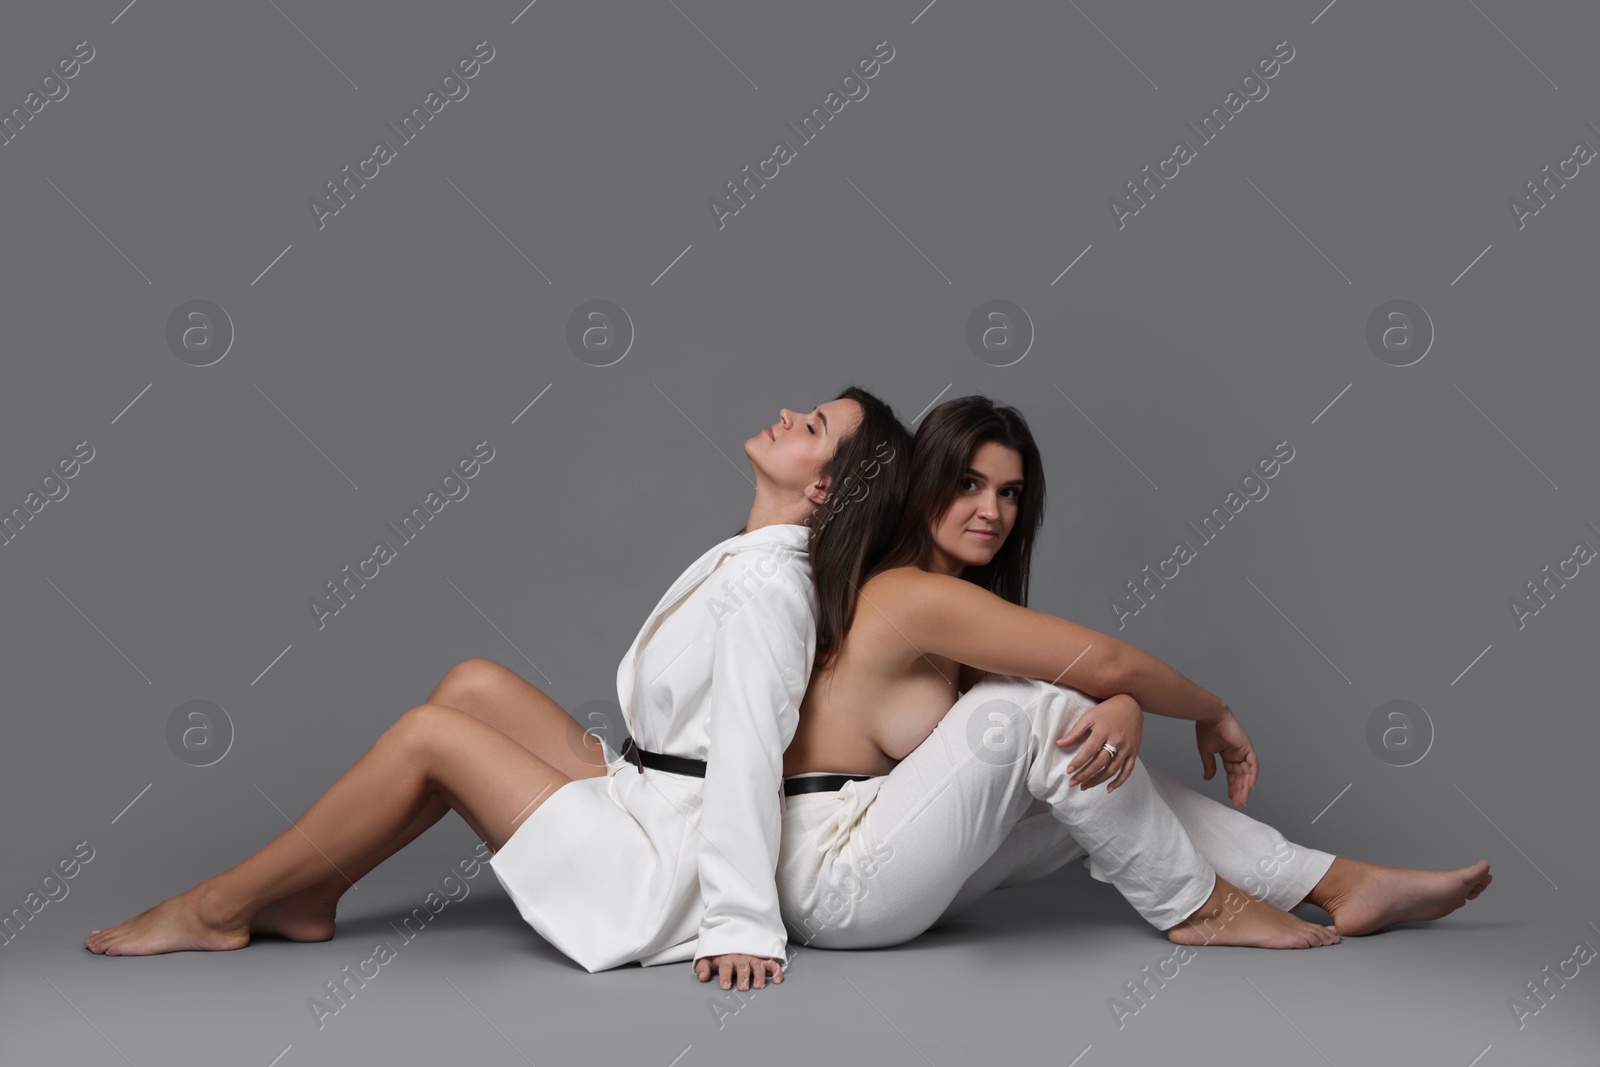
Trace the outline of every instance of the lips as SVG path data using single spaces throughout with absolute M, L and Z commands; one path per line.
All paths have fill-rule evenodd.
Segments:
M 969 530 L 965 532 L 986 540 L 992 540 L 997 536 L 994 531 L 974 530 Z
M 763 430 L 763 433 L 771 439 L 775 441 L 775 436 L 770 426 Z

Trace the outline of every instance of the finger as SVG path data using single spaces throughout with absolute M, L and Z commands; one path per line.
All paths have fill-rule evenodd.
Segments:
M 766 961 L 757 961 L 752 970 L 752 985 L 754 989 L 761 989 L 765 986 L 767 970 Z
M 1208 750 L 1202 749 L 1200 753 L 1203 770 L 1203 778 L 1208 781 L 1214 776 L 1215 770 L 1214 754 Z
M 1093 727 L 1091 727 L 1082 741 L 1080 749 L 1068 763 L 1067 768 L 1070 772 L 1076 772 L 1093 759 L 1094 752 L 1097 748 L 1096 737 Z
M 736 972 L 738 976 L 738 990 L 743 991 L 749 990 L 750 986 L 750 965 L 747 959 L 740 959 L 736 965 Z
M 1101 784 L 1114 776 L 1121 755 L 1120 748 L 1117 755 L 1113 755 L 1107 752 L 1102 748 L 1101 753 L 1102 759 L 1097 759 L 1094 770 L 1083 779 L 1085 788 L 1092 788 Z
M 1123 751 L 1119 749 L 1119 755 L 1112 761 L 1112 765 L 1108 770 L 1107 781 L 1108 789 L 1126 779 L 1129 767 L 1133 764 L 1136 754 L 1134 750 Z
M 1134 758 L 1131 754 L 1124 762 L 1116 778 L 1108 787 L 1108 792 L 1113 792 L 1128 778 L 1134 765 Z
M 771 979 L 774 984 L 781 984 L 784 976 L 782 962 L 774 960 L 770 961 L 771 973 Z
M 1080 716 L 1064 734 L 1057 740 L 1057 744 L 1065 747 L 1075 743 L 1078 736 L 1089 728 L 1091 722 Z
M 1086 790 L 1096 784 L 1104 778 L 1106 771 L 1113 762 L 1113 758 L 1102 750 L 1099 754 L 1084 771 L 1080 773 L 1079 780 L 1081 789 Z
M 1104 783 L 1108 785 L 1120 776 L 1124 767 L 1133 760 L 1131 753 L 1125 753 L 1119 750 L 1118 756 L 1112 758 L 1098 784 Z
M 720 987 L 725 990 L 732 988 L 733 961 L 726 956 L 718 960 L 717 966 L 719 974 Z
M 1114 776 L 1115 770 L 1114 764 L 1109 763 L 1082 784 L 1085 790 L 1096 788 Z
M 1107 757 L 1103 749 L 1097 749 L 1092 753 L 1080 753 L 1079 758 L 1082 762 L 1069 778 L 1069 786 L 1078 785 L 1097 772 L 1097 764 L 1102 764 Z M 1087 744 L 1084 748 L 1087 752 Z M 1070 763 L 1068 769 L 1072 769 Z
M 1231 760 L 1225 756 L 1223 760 L 1227 786 L 1227 794 L 1231 803 L 1238 806 L 1238 791 L 1240 783 L 1241 768 L 1238 762 Z
M 1104 733 L 1097 728 L 1092 728 L 1083 741 L 1080 748 L 1068 765 L 1068 770 L 1075 773 L 1080 772 L 1096 759 L 1097 755 L 1103 755 L 1103 750 L 1100 746 L 1104 740 Z
M 710 976 L 710 965 L 708 959 L 702 959 L 695 961 L 694 968 L 695 973 L 699 981 L 704 982 L 708 981 Z

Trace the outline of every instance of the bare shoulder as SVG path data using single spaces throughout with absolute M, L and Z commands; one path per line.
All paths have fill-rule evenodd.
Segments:
M 859 588 L 862 599 L 881 606 L 899 605 L 918 596 L 927 586 L 926 579 L 943 578 L 914 566 L 907 565 L 882 571 L 874 575 Z
M 932 609 L 955 598 L 965 601 L 992 595 L 970 582 L 954 576 L 926 571 L 914 566 L 904 566 L 880 572 L 862 586 L 862 596 L 872 595 L 879 602 L 916 610 Z

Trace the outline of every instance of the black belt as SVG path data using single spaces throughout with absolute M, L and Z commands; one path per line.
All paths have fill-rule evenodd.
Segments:
M 676 774 L 704 778 L 706 771 L 705 761 L 652 752 L 640 748 L 631 737 L 625 739 L 620 755 L 641 770 L 646 767 Z M 827 791 L 838 791 L 846 782 L 868 780 L 872 775 L 829 774 L 784 779 L 783 794 L 788 796 Z
M 851 774 L 824 774 L 804 777 L 786 778 L 783 783 L 783 794 L 787 796 L 838 790 L 847 782 L 867 780 L 875 776 Z
M 681 775 L 704 778 L 706 771 L 705 761 L 651 752 L 639 748 L 630 736 L 625 740 L 620 755 L 641 770 L 645 767 Z

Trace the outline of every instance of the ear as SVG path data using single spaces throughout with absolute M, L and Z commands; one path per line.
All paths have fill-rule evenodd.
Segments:
M 830 484 L 830 480 L 826 474 L 822 474 L 812 483 L 805 488 L 804 495 L 813 505 L 820 506 L 827 500 Z

